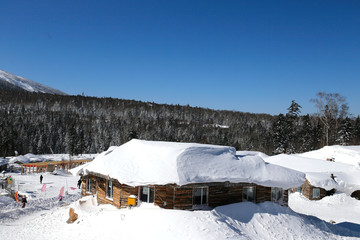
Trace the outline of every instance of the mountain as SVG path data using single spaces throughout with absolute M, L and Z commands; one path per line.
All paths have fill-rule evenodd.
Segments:
M 0 88 L 13 89 L 18 89 L 16 90 L 22 89 L 26 91 L 33 92 L 46 93 L 60 95 L 67 95 L 67 94 L 61 91 L 41 84 L 27 79 L 13 74 L 2 70 L 0 70 Z

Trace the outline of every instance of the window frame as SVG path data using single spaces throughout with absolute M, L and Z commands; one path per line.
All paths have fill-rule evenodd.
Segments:
M 313 188 L 312 195 L 313 198 L 319 199 L 320 197 L 320 188 Z M 317 191 L 317 193 L 315 196 L 315 191 Z
M 106 183 L 106 198 L 112 200 L 113 200 L 113 181 L 109 180 L 107 180 Z M 111 188 L 111 192 L 109 192 L 109 189 Z M 110 186 L 111 184 L 111 187 Z
M 208 206 L 209 194 L 209 188 L 208 186 L 204 186 L 202 187 L 194 187 L 192 193 L 192 202 L 193 208 Z M 195 204 L 195 194 L 197 189 L 200 189 L 200 204 Z M 204 189 L 206 189 L 205 192 L 205 199 L 204 196 Z
M 90 178 L 87 178 L 86 181 L 86 192 L 88 193 L 92 193 L 92 182 Z
M 242 201 L 245 202 L 251 202 L 256 203 L 256 186 L 244 186 L 242 192 Z M 250 195 L 248 194 L 246 194 L 244 193 L 246 192 L 244 191 L 249 189 L 253 189 L 252 194 L 253 192 L 253 200 L 251 201 L 248 196 Z M 245 196 L 246 195 L 246 199 Z M 247 192 L 249 191 L 246 191 Z
M 271 190 L 271 201 L 274 202 L 279 203 L 283 203 L 284 199 L 284 189 L 282 188 L 276 187 L 272 187 Z M 274 196 L 273 194 L 275 192 L 275 198 L 274 200 Z M 280 197 L 277 195 L 281 195 Z

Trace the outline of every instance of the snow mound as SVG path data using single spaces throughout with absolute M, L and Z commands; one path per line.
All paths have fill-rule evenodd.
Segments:
M 264 159 L 265 158 L 270 157 L 266 154 L 258 151 L 238 151 L 237 150 L 236 155 L 240 157 L 247 156 L 258 156 Z
M 327 196 L 319 200 L 315 201 L 310 200 L 305 197 L 299 193 L 294 193 L 289 195 L 289 207 L 293 210 L 299 213 L 316 216 L 326 221 L 330 221 L 332 220 L 337 223 L 346 222 L 351 222 L 356 224 L 360 224 L 360 201 L 347 195 L 343 193 L 339 194 L 335 194 L 331 196 Z M 358 230 L 360 233 L 360 227 Z
M 82 198 L 71 205 L 71 207 L 73 207 L 76 213 L 80 213 L 85 214 L 91 212 L 98 211 L 97 205 L 98 207 L 97 197 L 92 195 L 91 196 L 87 196 Z
M 28 154 L 10 158 L 9 163 L 12 164 L 18 162 L 25 163 L 38 162 L 45 161 L 45 159 L 40 156 L 29 153 Z
M 68 172 L 62 169 L 57 169 L 52 172 L 51 173 L 51 174 L 56 175 L 67 176 L 70 174 Z
M 360 168 L 346 164 L 337 162 L 325 161 L 317 159 L 302 157 L 304 156 L 294 155 L 281 154 L 265 158 L 265 161 L 270 163 L 299 171 L 305 173 L 308 181 L 314 186 L 323 188 L 327 190 L 330 190 L 334 188 L 340 191 L 350 194 L 354 191 L 360 189 Z M 334 180 L 330 177 L 332 173 L 334 176 Z
M 336 145 L 332 146 L 326 146 L 320 149 L 300 154 L 297 155 L 310 158 L 314 158 L 324 160 L 333 158 L 336 162 L 344 163 L 353 165 L 358 166 L 360 165 L 360 146 L 343 146 Z
M 247 156 L 237 157 L 235 149 L 231 147 L 191 143 L 156 142 L 133 139 L 127 143 L 102 153 L 91 162 L 83 167 L 76 170 L 75 174 L 93 172 L 109 176 L 117 180 L 122 183 L 132 186 L 152 184 L 158 184 L 160 185 L 172 183 L 182 185 L 191 183 L 214 182 L 222 182 L 226 181 L 235 182 L 250 182 L 266 186 L 287 188 L 300 186 L 304 181 L 304 174 L 299 172 L 274 165 L 265 163 L 261 157 L 257 156 Z

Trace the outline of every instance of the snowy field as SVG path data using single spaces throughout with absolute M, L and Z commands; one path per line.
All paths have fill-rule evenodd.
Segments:
M 359 214 L 359 204 L 351 199 L 342 200 L 333 198 L 333 206 L 326 199 L 310 203 L 296 195 L 290 195 L 290 206 L 302 214 L 296 213 L 289 208 L 280 206 L 274 203 L 268 202 L 257 204 L 245 202 L 218 207 L 211 211 L 199 211 L 165 210 L 150 205 L 143 205 L 137 208 L 120 210 L 110 205 L 97 205 L 94 197 L 83 198 L 80 205 L 80 190 L 76 189 L 78 177 L 61 173 L 59 175 L 45 174 L 43 183 L 47 184 L 46 192 L 41 191 L 42 186 L 39 181 L 39 174 L 25 175 L 12 174 L 21 191 L 29 196 L 28 204 L 24 209 L 9 196 L 0 196 L 0 233 L 1 239 L 183 239 L 217 239 L 356 239 L 360 239 Z M 74 224 L 66 224 L 70 207 L 74 208 L 79 217 Z M 59 201 L 58 196 L 63 185 L 66 192 L 63 201 Z M 338 225 L 326 222 L 320 219 L 339 221 Z M 350 211 L 344 211 L 344 209 L 352 209 L 354 214 L 349 216 Z M 329 210 L 330 208 L 333 215 L 326 215 Z M 308 216 L 303 214 L 313 215 L 318 217 Z

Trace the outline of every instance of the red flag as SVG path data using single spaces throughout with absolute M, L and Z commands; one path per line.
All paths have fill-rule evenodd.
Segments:
M 46 191 L 46 184 L 43 184 L 42 188 L 41 189 L 42 192 Z
M 62 188 L 60 190 L 60 196 L 64 196 L 64 186 L 62 186 Z

